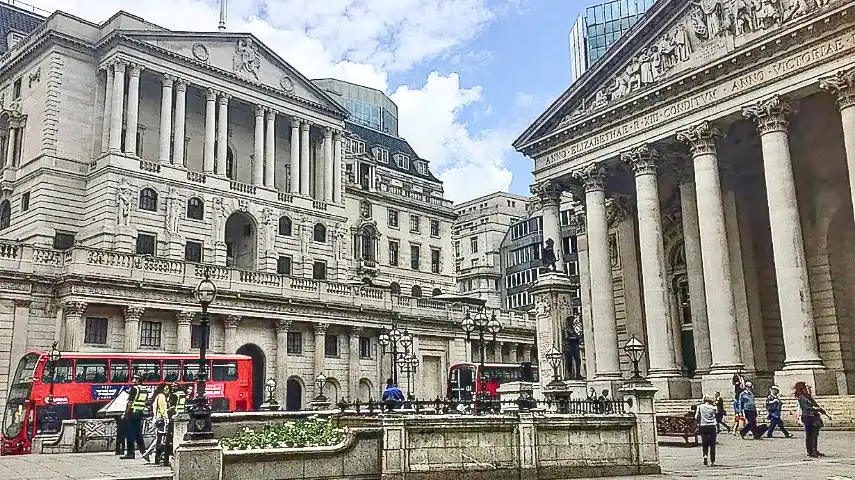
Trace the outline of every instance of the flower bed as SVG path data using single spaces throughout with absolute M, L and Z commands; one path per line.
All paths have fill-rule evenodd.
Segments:
M 260 430 L 245 427 L 232 437 L 219 439 L 221 446 L 226 450 L 247 450 L 281 448 L 299 448 L 325 446 L 331 446 L 341 443 L 345 437 L 345 428 L 335 426 L 333 422 L 327 419 L 312 418 L 304 421 L 292 421 L 270 425 L 266 425 Z

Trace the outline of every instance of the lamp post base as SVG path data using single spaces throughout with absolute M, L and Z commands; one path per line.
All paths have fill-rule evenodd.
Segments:
M 184 437 L 184 440 L 189 441 L 210 439 L 215 438 L 212 429 L 211 410 L 206 401 L 197 406 L 190 412 L 187 432 Z

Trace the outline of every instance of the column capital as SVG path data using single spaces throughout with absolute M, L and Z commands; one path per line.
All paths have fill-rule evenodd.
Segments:
M 317 334 L 321 334 L 325 335 L 329 327 L 329 323 L 316 323 L 313 325 L 314 331 Z
M 530 188 L 531 193 L 537 196 L 542 204 L 549 204 L 556 205 L 560 204 L 561 196 L 563 190 L 560 184 L 554 180 L 547 180 L 538 184 L 532 185 Z
M 311 124 L 312 123 L 307 120 L 300 119 L 300 130 L 303 131 L 308 131 L 310 127 Z
M 63 304 L 63 311 L 66 316 L 82 316 L 87 308 L 87 303 L 80 301 L 71 301 Z
M 267 108 L 267 118 L 275 120 L 278 115 L 279 115 L 279 111 L 273 108 Z
M 604 191 L 605 189 L 604 185 L 605 179 L 605 171 L 602 166 L 596 163 L 592 163 L 571 172 L 572 177 L 582 182 L 584 185 L 586 192 L 597 191 Z
M 165 87 L 169 88 L 173 87 L 173 86 L 175 79 L 176 78 L 171 75 L 167 74 L 164 74 L 162 78 L 162 85 Z
M 144 69 L 144 67 L 136 63 L 130 63 L 129 66 L 130 67 L 129 74 L 132 77 L 139 77 L 141 73 Z
M 176 321 L 179 326 L 184 325 L 190 325 L 196 316 L 196 312 L 190 311 L 180 311 L 176 313 Z
M 285 333 L 289 332 L 293 322 L 292 320 L 278 320 L 276 327 L 277 328 L 277 332 L 281 333 Z
M 620 153 L 621 161 L 630 166 L 636 176 L 647 175 L 657 175 L 658 171 L 660 156 L 658 150 L 647 144 L 643 144 L 626 151 Z
M 291 127 L 294 128 L 299 128 L 301 125 L 301 120 L 297 117 L 291 117 L 290 124 Z
M 687 145 L 690 149 L 693 156 L 712 154 L 716 154 L 716 141 L 723 136 L 719 129 L 709 121 L 704 121 L 698 124 L 677 132 L 676 136 L 677 140 Z
M 834 74 L 826 77 L 820 78 L 819 83 L 820 88 L 828 92 L 836 97 L 838 104 L 841 109 L 855 105 L 855 67 L 850 69 L 838 71 Z
M 224 319 L 225 328 L 230 329 L 236 329 L 239 325 L 242 319 L 242 317 L 238 315 L 229 315 Z
M 359 338 L 363 335 L 364 331 L 364 327 L 359 326 L 355 326 L 350 328 L 350 336 L 353 338 Z
M 772 97 L 762 100 L 750 105 L 743 107 L 743 116 L 748 119 L 754 121 L 757 126 L 760 135 L 777 131 L 786 131 L 789 125 L 788 116 L 792 111 L 792 107 L 777 94 Z
M 328 127 L 325 127 L 324 132 L 324 137 L 325 139 L 333 137 L 332 136 L 333 132 L 332 128 Z
M 256 105 L 255 108 L 255 116 L 258 117 L 263 117 L 267 109 L 268 108 L 262 105 Z
M 212 88 L 207 88 L 206 91 L 206 101 L 207 101 L 211 102 L 216 101 L 217 95 L 218 92 Z
M 220 92 L 219 92 L 217 97 L 217 101 L 219 105 L 226 105 L 228 104 L 231 97 L 232 97 L 231 94 Z
M 124 312 L 125 321 L 139 321 L 145 310 L 144 306 L 134 305 L 129 306 L 125 307 Z
M 128 65 L 125 61 L 116 59 L 112 63 L 113 69 L 116 74 L 121 74 L 123 75 L 126 69 L 127 64 Z
M 188 81 L 184 79 L 179 77 L 175 77 L 174 80 L 174 87 L 176 91 L 181 92 L 186 92 L 186 89 L 189 83 Z

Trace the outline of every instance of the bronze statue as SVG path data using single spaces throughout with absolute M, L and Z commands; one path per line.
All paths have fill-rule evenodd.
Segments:
M 551 267 L 551 271 L 556 272 L 557 270 L 556 263 L 557 265 L 557 258 L 554 249 L 554 241 L 550 238 L 545 241 L 545 245 L 542 250 L 541 255 L 541 260 L 544 268 L 548 272 Z
M 580 352 L 583 336 L 583 331 L 580 317 L 570 315 L 566 318 L 564 350 L 565 357 L 566 373 L 568 378 L 578 380 L 582 379 L 581 368 L 581 357 Z

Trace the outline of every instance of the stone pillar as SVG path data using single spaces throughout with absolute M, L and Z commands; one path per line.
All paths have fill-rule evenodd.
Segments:
M 563 352 L 562 329 L 566 318 L 573 314 L 570 300 L 574 285 L 567 276 L 562 273 L 544 273 L 539 275 L 538 281 L 530 287 L 529 293 L 533 299 L 536 324 L 536 336 L 537 348 L 541 355 L 547 354 L 554 348 Z M 545 362 L 540 367 L 540 379 L 541 391 L 548 391 L 547 386 L 553 379 L 551 370 Z
M 265 150 L 264 160 L 265 172 L 265 180 L 264 184 L 268 188 L 274 189 L 276 184 L 275 179 L 275 128 L 277 112 L 272 109 L 268 109 L 266 113 Z
M 217 94 L 213 89 L 208 88 L 206 92 L 206 109 L 205 132 L 204 146 L 203 169 L 203 173 L 213 173 L 214 169 L 214 161 L 215 153 L 214 149 L 215 141 L 215 131 L 216 127 L 215 123 L 215 105 Z
M 744 366 L 738 339 L 738 327 L 736 318 L 730 261 L 716 145 L 716 140 L 720 135 L 718 129 L 707 121 L 677 133 L 677 139 L 687 144 L 690 148 L 693 159 L 698 217 L 706 302 L 710 336 L 712 362 L 709 375 L 703 377 L 703 391 L 727 391 L 733 373 Z
M 225 176 L 227 169 L 228 147 L 228 116 L 230 94 L 221 93 L 218 97 L 217 139 L 216 144 L 216 162 L 215 174 L 219 176 Z
M 111 121 L 111 113 L 114 76 L 113 69 L 108 65 L 104 70 L 106 71 L 105 94 L 104 106 L 102 122 L 101 153 L 109 151 L 109 145 Z M 11 130 L 10 128 L 9 145 L 14 145 L 11 141 Z
M 776 372 L 775 382 L 783 385 L 792 384 L 797 378 L 814 385 L 815 393 L 824 394 L 837 394 L 836 383 L 826 370 L 819 355 L 808 273 L 789 148 L 788 125 L 789 105 L 776 95 L 744 108 L 742 114 L 756 123 L 761 140 L 771 233 L 785 351 L 784 372 Z
M 129 74 L 128 99 L 125 139 L 125 153 L 136 156 L 139 104 L 139 84 L 142 67 L 136 64 L 131 64 Z
M 8 137 L 6 153 L 5 162 L 5 166 L 10 167 L 14 167 L 14 158 L 15 150 L 13 146 L 15 145 L 17 141 L 16 138 L 18 133 L 18 129 L 9 125 L 8 132 Z
M 326 128 L 324 132 L 323 146 L 324 154 L 324 171 L 325 175 L 324 188 L 324 201 L 328 203 L 332 203 L 333 199 L 334 167 L 332 133 L 332 129 Z
M 180 79 L 176 79 L 175 88 L 176 95 L 175 102 L 175 109 L 173 143 L 172 164 L 184 166 L 185 125 L 186 105 L 186 95 L 187 81 Z
M 504 342 L 508 347 L 508 355 L 507 360 L 506 358 L 507 363 L 511 363 L 513 364 L 518 363 L 517 353 L 516 348 L 517 350 L 517 344 L 513 342 Z
M 592 319 L 596 362 L 595 369 L 595 380 L 619 380 L 622 376 L 620 370 L 611 262 L 609 252 L 608 226 L 605 202 L 604 171 L 598 164 L 592 164 L 573 174 L 584 182 L 586 195 L 586 219 L 588 254 L 590 273 Z
M 224 324 L 225 328 L 224 337 L 224 346 L 225 354 L 230 355 L 235 354 L 239 347 L 237 337 L 237 330 L 242 318 L 241 316 L 235 315 L 230 315 L 225 318 Z
M 333 182 L 333 202 L 337 204 L 342 204 L 342 193 L 344 189 L 342 178 L 342 144 L 343 140 L 341 131 L 337 131 L 334 137 Z
M 564 264 L 562 252 L 561 228 L 560 221 L 561 186 L 557 182 L 548 180 L 538 185 L 532 187 L 532 193 L 538 196 L 541 205 L 543 229 L 543 244 L 539 246 L 541 248 L 546 247 L 548 240 L 552 240 L 555 254 L 557 260 L 556 265 L 556 270 L 561 273 L 564 273 Z
M 282 405 L 287 405 L 287 381 L 290 376 L 288 365 L 287 340 L 288 334 L 292 325 L 292 320 L 279 320 L 277 324 L 276 335 L 277 344 L 276 363 L 276 378 L 278 390 L 277 401 Z
M 121 61 L 116 61 L 113 65 L 114 72 L 113 91 L 111 98 L 112 104 L 110 111 L 111 117 L 109 149 L 117 152 L 121 150 L 121 142 L 124 102 L 124 95 L 125 73 L 126 64 Z
M 309 170 L 310 156 L 309 132 L 310 124 L 308 121 L 301 121 L 300 126 L 300 194 L 305 196 L 309 195 L 310 190 L 309 186 L 310 174 Z
M 124 351 L 128 353 L 131 353 L 139 351 L 140 339 L 140 321 L 145 309 L 141 306 L 129 306 L 124 309 L 125 326 Z
M 637 474 L 644 475 L 661 474 L 661 470 L 658 446 L 658 438 L 654 397 L 658 390 L 652 385 L 643 381 L 643 383 L 627 383 L 619 390 L 626 400 L 631 400 L 628 411 L 634 415 L 636 420 L 633 438 L 636 450 Z
M 531 344 L 522 344 L 522 349 L 521 354 L 522 354 L 520 362 L 534 362 L 534 359 L 532 359 L 531 350 Z M 472 358 L 474 362 L 474 354 L 471 354 L 471 358 Z M 474 352 L 474 349 L 471 351 Z
M 596 350 L 594 340 L 592 306 L 592 297 L 587 235 L 586 228 L 586 215 L 583 207 L 578 207 L 574 212 L 576 226 L 577 248 L 577 257 L 579 269 L 580 294 L 581 306 L 580 310 L 583 329 L 583 336 L 582 345 L 584 352 L 582 360 L 586 380 L 591 382 L 594 378 L 596 361 Z
M 311 380 L 311 385 L 314 385 L 314 379 L 318 374 L 323 372 L 326 376 L 325 369 L 325 339 L 329 324 L 325 323 L 316 323 L 314 326 L 314 361 L 313 370 L 314 374 Z M 315 391 L 314 394 L 316 397 L 319 392 Z
M 349 341 L 349 354 L 348 373 L 349 397 L 352 401 L 358 398 L 359 388 L 359 382 L 361 377 L 360 362 L 360 339 L 364 332 L 363 327 L 353 327 L 350 332 Z
M 820 87 L 836 97 L 840 113 L 843 130 L 843 141 L 845 149 L 848 169 L 849 173 L 850 195 L 853 206 L 855 212 L 855 67 L 844 71 L 839 71 L 831 77 L 820 78 Z
M 85 326 L 83 318 L 87 305 L 85 302 L 76 301 L 68 302 L 63 305 L 63 311 L 65 318 L 66 338 L 63 350 L 72 351 L 78 351 L 84 342 Z
M 196 313 L 192 311 L 181 311 L 176 314 L 177 328 L 177 352 L 183 354 L 190 354 L 192 349 L 191 332 L 191 324 L 196 315 Z
M 159 161 L 163 163 L 168 163 L 170 158 L 171 128 L 172 130 L 172 100 L 173 78 L 168 75 L 164 75 L 162 79 L 162 93 L 160 117 Z
M 251 174 L 251 184 L 260 186 L 264 184 L 264 119 L 265 107 L 258 105 L 255 109 L 254 149 Z
M 300 144 L 299 140 L 300 132 L 300 122 L 295 116 L 290 122 L 291 131 L 290 144 L 291 185 L 290 186 L 290 193 L 301 193 L 301 179 L 302 175 L 300 161 Z

